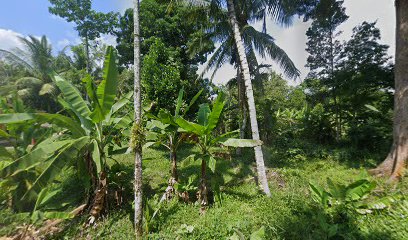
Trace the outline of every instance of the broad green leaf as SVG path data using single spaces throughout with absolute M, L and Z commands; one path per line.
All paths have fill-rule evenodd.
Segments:
M 223 93 L 221 91 L 218 96 L 215 100 L 210 114 L 208 118 L 208 124 L 205 131 L 206 134 L 211 133 L 213 129 L 217 126 L 219 120 L 223 109 L 225 104 L 224 97 Z
M 333 198 L 341 200 L 345 199 L 346 195 L 346 186 L 334 182 L 329 178 L 327 178 L 328 188 L 329 192 Z
M 18 123 L 30 120 L 34 120 L 35 118 L 35 114 L 29 113 L 12 113 L 8 114 L 0 114 L 0 124 L 17 123 Z
M 228 132 L 217 137 L 212 140 L 211 139 L 211 144 L 215 144 L 220 142 L 224 142 L 230 138 L 230 137 L 234 135 L 238 135 L 239 131 L 240 130 L 233 130 L 235 131 Z
M 147 131 L 146 134 L 146 140 L 149 141 L 157 141 L 158 139 L 158 133 L 150 131 Z
M 0 124 L 17 123 L 22 123 L 28 121 L 34 121 L 39 124 L 47 122 L 53 123 L 63 128 L 67 128 L 76 137 L 85 135 L 84 129 L 76 122 L 70 118 L 60 114 L 40 113 L 13 113 L 11 114 L 0 114 Z
M 85 135 L 86 134 L 83 128 L 77 122 L 70 118 L 60 114 L 40 113 L 36 113 L 35 116 L 36 116 L 36 120 L 38 123 L 49 122 L 59 126 L 59 127 L 68 129 L 72 133 L 74 137 L 80 137 Z
M 211 170 L 214 174 L 215 173 L 216 163 L 216 159 L 211 156 L 209 156 L 208 161 L 208 166 Z
M 180 112 L 181 107 L 183 102 L 184 88 L 182 88 L 179 92 L 177 100 L 175 113 L 175 117 L 178 117 Z
M 194 133 L 200 136 L 204 134 L 205 128 L 205 127 L 195 123 L 189 122 L 180 117 L 179 116 L 176 120 L 176 123 L 183 129 L 188 132 Z
M 349 200 L 354 201 L 359 200 L 372 191 L 376 186 L 375 182 L 371 182 L 366 179 L 362 179 L 352 183 L 346 187 L 346 200 Z
M 238 139 L 230 138 L 223 142 L 220 143 L 225 146 L 236 147 L 253 147 L 260 146 L 264 143 L 260 140 L 244 139 Z
M 92 150 L 92 158 L 96 166 L 97 170 L 98 177 L 101 171 L 102 167 L 102 161 L 100 152 L 99 145 L 97 141 L 98 140 L 93 139 L 92 142 L 93 147 Z
M 80 120 L 81 126 L 85 131 L 88 136 L 91 131 L 93 126 L 93 124 L 89 118 L 84 118 L 77 112 L 73 109 L 72 105 L 65 101 L 63 98 L 59 97 L 58 96 L 58 101 L 64 109 L 68 111 L 75 120 L 75 116 Z
M 253 232 L 250 236 L 250 240 L 263 240 L 267 239 L 265 237 L 265 229 L 263 225 L 262 227 L 257 230 L 258 231 Z
M 121 148 L 113 150 L 108 150 L 108 152 L 109 156 L 116 155 L 124 154 L 128 154 L 131 150 L 131 148 L 129 147 L 125 147 Z
M 129 117 L 134 114 L 131 113 L 130 115 L 119 118 L 115 118 L 111 119 L 113 125 L 113 129 L 123 129 L 129 127 L 133 120 Z
M 98 100 L 96 94 L 95 90 L 95 86 L 93 82 L 92 76 L 90 74 L 86 74 L 86 75 L 82 80 L 83 83 L 85 83 L 86 92 L 87 92 L 89 99 L 97 106 L 93 106 L 95 107 L 99 106 L 99 108 L 100 108 Z
M 48 188 L 43 188 L 38 195 L 33 211 L 36 211 L 40 205 L 43 201 L 43 200 L 46 196 L 48 191 Z
M 158 114 L 158 117 L 159 121 L 165 124 L 169 124 L 176 125 L 175 120 L 173 119 L 175 119 L 167 110 L 161 109 Z
M 396 200 L 389 196 L 379 199 L 375 200 L 366 204 L 369 209 L 373 209 L 378 210 L 384 209 L 390 206 Z
M 168 124 L 164 124 L 160 121 L 154 120 L 150 120 L 146 125 L 147 128 L 150 129 L 154 130 L 154 128 L 158 128 L 159 129 L 164 130 L 170 125 Z
M 91 113 L 86 103 L 82 97 L 81 94 L 77 88 L 75 87 L 69 82 L 58 76 L 55 76 L 55 82 L 56 84 L 63 94 L 65 102 L 70 106 L 70 110 L 74 112 L 84 125 L 85 125 L 84 121 L 85 121 L 89 122 L 86 124 L 91 125 L 89 117 Z
M 92 120 L 96 123 L 103 121 L 108 113 L 110 112 L 115 100 L 117 90 L 118 80 L 117 82 L 118 72 L 116 62 L 116 58 L 113 46 L 108 46 L 107 51 L 104 63 L 103 78 L 102 82 L 99 85 L 97 89 L 97 96 L 100 107 L 101 106 L 100 110 L 96 108 L 91 115 Z
M 197 116 L 198 124 L 202 125 L 203 126 L 207 126 L 208 122 L 209 119 L 208 119 L 211 112 L 209 105 L 210 104 L 205 103 L 200 105 L 199 110 Z
M 133 95 L 133 92 L 128 92 L 130 93 L 125 94 L 125 96 L 119 100 L 113 105 L 111 109 L 111 113 L 112 115 L 125 106 L 130 103 L 132 99 L 131 99 Z
M 309 181 L 309 185 L 312 196 L 312 199 L 316 202 L 321 204 L 326 205 L 326 203 L 324 197 L 324 191 L 321 187 L 317 186 L 310 182 Z
M 229 240 L 246 240 L 244 235 L 243 234 L 243 233 L 236 229 L 233 230 L 235 231 L 234 234 L 231 236 L 230 236 Z
M 53 198 L 58 194 L 61 193 L 62 189 L 60 188 L 57 189 L 49 192 L 47 188 L 44 188 L 47 190 L 42 198 L 40 202 L 38 200 L 40 197 L 42 190 L 40 193 L 37 199 L 38 203 L 39 202 L 39 203 L 36 208 L 37 209 L 41 207 L 46 205 L 47 209 L 48 208 L 50 207 L 49 204 L 53 205 L 51 207 L 54 208 L 54 209 L 64 207 L 65 205 L 64 203 L 60 202 L 55 202 Z
M 371 105 L 367 104 L 365 104 L 365 107 L 371 110 L 372 111 L 376 112 L 380 112 L 378 109 Z
M 46 211 L 48 212 L 44 212 L 44 218 L 49 219 L 70 219 L 74 217 L 75 217 L 75 215 L 71 213 L 67 212 L 57 212 L 59 211 L 54 212 L 50 212 Z
M 143 149 L 149 148 L 150 147 L 156 144 L 156 142 L 147 142 L 143 145 Z
M 201 89 L 192 99 L 182 115 L 182 116 L 186 116 L 185 115 L 194 104 L 202 93 L 204 89 Z
M 89 136 L 85 136 L 78 139 L 70 140 L 68 144 L 57 152 L 56 155 L 51 158 L 48 165 L 44 169 L 40 175 L 33 184 L 27 191 L 22 198 L 23 199 L 30 198 L 40 191 L 42 188 L 46 187 L 49 182 L 53 180 L 62 170 L 65 165 L 72 159 L 76 159 L 79 153 L 85 145 L 89 144 Z
M 38 145 L 34 150 L 27 154 L 19 158 L 7 165 L 2 169 L 0 171 L 0 178 L 5 178 L 8 176 L 17 174 L 18 172 L 26 170 L 35 166 L 42 163 L 53 155 L 57 151 L 66 146 L 71 140 L 67 140 L 54 142 L 50 140 L 46 140 Z

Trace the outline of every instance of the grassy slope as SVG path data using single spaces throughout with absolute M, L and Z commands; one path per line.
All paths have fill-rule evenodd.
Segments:
M 325 239 L 325 234 L 321 229 L 315 217 L 316 208 L 309 195 L 308 182 L 312 181 L 322 186 L 326 186 L 326 178 L 329 177 L 339 182 L 348 183 L 365 175 L 364 169 L 356 166 L 360 163 L 370 164 L 371 159 L 351 159 L 353 164 L 348 163 L 346 158 L 354 158 L 353 154 L 339 151 L 329 152 L 319 149 L 312 148 L 314 156 L 304 157 L 310 154 L 301 150 L 289 152 L 278 152 L 271 149 L 265 150 L 271 189 L 273 194 L 272 198 L 267 198 L 258 191 L 254 177 L 255 170 L 251 151 L 246 152 L 243 157 L 217 162 L 217 169 L 224 170 L 225 174 L 213 176 L 224 182 L 222 189 L 223 203 L 212 205 L 204 215 L 199 215 L 199 207 L 193 203 L 187 204 L 179 202 L 175 200 L 165 204 L 161 207 L 156 217 L 149 225 L 149 239 L 227 239 L 233 234 L 235 229 L 247 236 L 262 226 L 265 227 L 267 239 Z M 345 220 L 339 231 L 342 236 L 337 239 L 408 239 L 408 202 L 404 205 L 366 216 L 360 215 L 355 218 Z M 83 229 L 84 217 L 69 222 L 64 232 L 54 238 L 59 239 L 133 239 L 132 212 L 130 204 L 126 204 L 121 207 L 112 209 L 108 215 L 94 228 Z M 144 154 L 144 174 L 145 192 L 151 204 L 157 201 L 165 188 L 169 173 L 169 167 L 168 154 L 161 150 L 147 150 Z M 180 180 L 186 180 L 190 176 L 196 176 L 194 182 L 198 182 L 199 162 L 185 162 L 180 162 Z M 133 167 L 133 158 L 129 155 L 122 155 L 115 160 L 123 164 L 122 175 L 127 183 L 131 183 Z M 397 190 L 390 189 L 380 182 L 375 194 L 380 195 L 387 193 L 394 195 L 408 193 L 408 185 L 406 179 Z M 180 160 L 195 151 L 187 148 L 179 153 Z M 131 188 L 129 189 L 124 201 L 132 202 Z M 278 174 L 273 174 L 270 169 L 274 169 Z M 186 229 L 192 226 L 191 232 Z

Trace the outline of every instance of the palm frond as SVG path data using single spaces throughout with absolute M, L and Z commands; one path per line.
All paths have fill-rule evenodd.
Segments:
M 251 40 L 256 51 L 264 58 L 267 56 L 278 63 L 280 67 L 283 71 L 286 76 L 290 78 L 296 78 L 300 76 L 300 72 L 296 67 L 285 51 L 275 44 L 274 39 L 269 35 L 265 33 L 260 32 L 256 30 L 251 26 L 246 26 L 243 30 L 243 34 L 247 41 Z

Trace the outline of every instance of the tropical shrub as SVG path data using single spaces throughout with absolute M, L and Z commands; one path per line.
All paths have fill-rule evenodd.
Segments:
M 117 68 L 113 47 L 108 47 L 105 60 L 103 80 L 96 89 L 90 76 L 84 80 L 90 103 L 83 99 L 80 93 L 72 84 L 58 76 L 54 76 L 55 83 L 62 93 L 58 100 L 69 116 L 47 113 L 18 113 L 0 114 L 0 124 L 12 124 L 23 123 L 27 125 L 34 123 L 50 123 L 58 127 L 61 131 L 49 138 L 37 144 L 25 155 L 0 168 L 0 178 L 5 180 L 20 176 L 34 169 L 38 172 L 35 176 L 33 181 L 27 183 L 28 188 L 19 200 L 26 201 L 32 201 L 39 198 L 43 188 L 49 185 L 66 166 L 76 165 L 76 168 L 88 189 L 95 189 L 95 193 L 91 213 L 91 221 L 98 217 L 104 208 L 104 203 L 107 191 L 107 177 L 108 166 L 106 162 L 108 156 L 122 152 L 113 139 L 123 133 L 124 127 L 128 127 L 132 121 L 132 115 L 122 116 L 116 116 L 119 110 L 129 102 L 130 94 L 115 102 L 117 86 Z M 22 177 L 27 181 L 31 178 Z
M 378 210 L 386 208 L 390 203 L 390 198 L 385 198 L 373 200 L 367 200 L 370 193 L 374 190 L 376 186 L 375 182 L 370 181 L 366 179 L 361 179 L 351 183 L 349 185 L 345 185 L 333 182 L 329 177 L 327 180 L 328 186 L 327 190 L 313 184 L 309 183 L 311 195 L 314 202 L 318 204 L 320 211 L 317 211 L 315 216 L 322 230 L 327 234 L 327 238 L 330 238 L 340 233 L 340 228 L 353 220 L 353 214 L 367 214 L 372 213 L 373 210 Z
M 208 103 L 201 104 L 197 113 L 197 122 L 189 122 L 180 116 L 175 119 L 175 121 L 179 127 L 183 129 L 183 131 L 192 135 L 193 142 L 200 150 L 200 154 L 195 154 L 189 157 L 197 160 L 201 160 L 201 176 L 198 193 L 198 198 L 202 211 L 209 204 L 208 197 L 210 190 L 207 183 L 207 167 L 215 174 L 217 161 L 222 159 L 218 157 L 220 150 L 219 145 L 227 147 L 252 147 L 262 145 L 261 141 L 242 139 L 229 138 L 237 133 L 237 131 L 228 132 L 221 135 L 216 134 L 216 128 L 222 113 L 225 103 L 223 94 L 221 91 L 212 104 L 212 109 Z M 219 186 L 216 181 L 212 181 L 212 186 L 217 200 L 220 201 L 221 197 L 219 190 Z

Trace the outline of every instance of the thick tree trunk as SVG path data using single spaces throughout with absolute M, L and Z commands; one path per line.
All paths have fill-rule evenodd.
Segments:
M 233 0 L 227 0 L 227 5 L 228 9 L 229 17 L 233 30 L 235 43 L 237 48 L 240 61 L 241 68 L 243 73 L 243 77 L 245 84 L 249 110 L 250 124 L 251 122 L 252 138 L 255 140 L 260 140 L 257 120 L 256 116 L 256 112 L 253 92 L 252 85 L 250 77 L 249 68 L 241 35 L 240 31 L 236 17 Z M 255 153 L 255 157 L 257 166 L 258 180 L 263 190 L 267 196 L 271 195 L 268 184 L 264 162 L 262 150 L 261 146 L 254 147 Z
M 396 14 L 396 43 L 395 66 L 395 78 L 394 113 L 393 136 L 393 144 L 387 157 L 377 168 L 369 171 L 374 175 L 385 176 L 389 176 L 392 181 L 400 179 L 402 176 L 407 163 L 408 153 L 408 0 L 395 0 Z
M 142 124 L 141 111 L 141 95 L 140 72 L 140 40 L 139 17 L 139 0 L 133 0 L 134 6 L 134 103 L 135 119 L 136 125 L 140 126 Z M 140 146 L 136 146 L 135 151 L 134 187 L 134 202 L 135 206 L 134 219 L 135 231 L 136 239 L 142 239 L 143 234 L 142 221 L 143 217 L 142 198 L 142 150 L 141 143 L 136 143 Z

